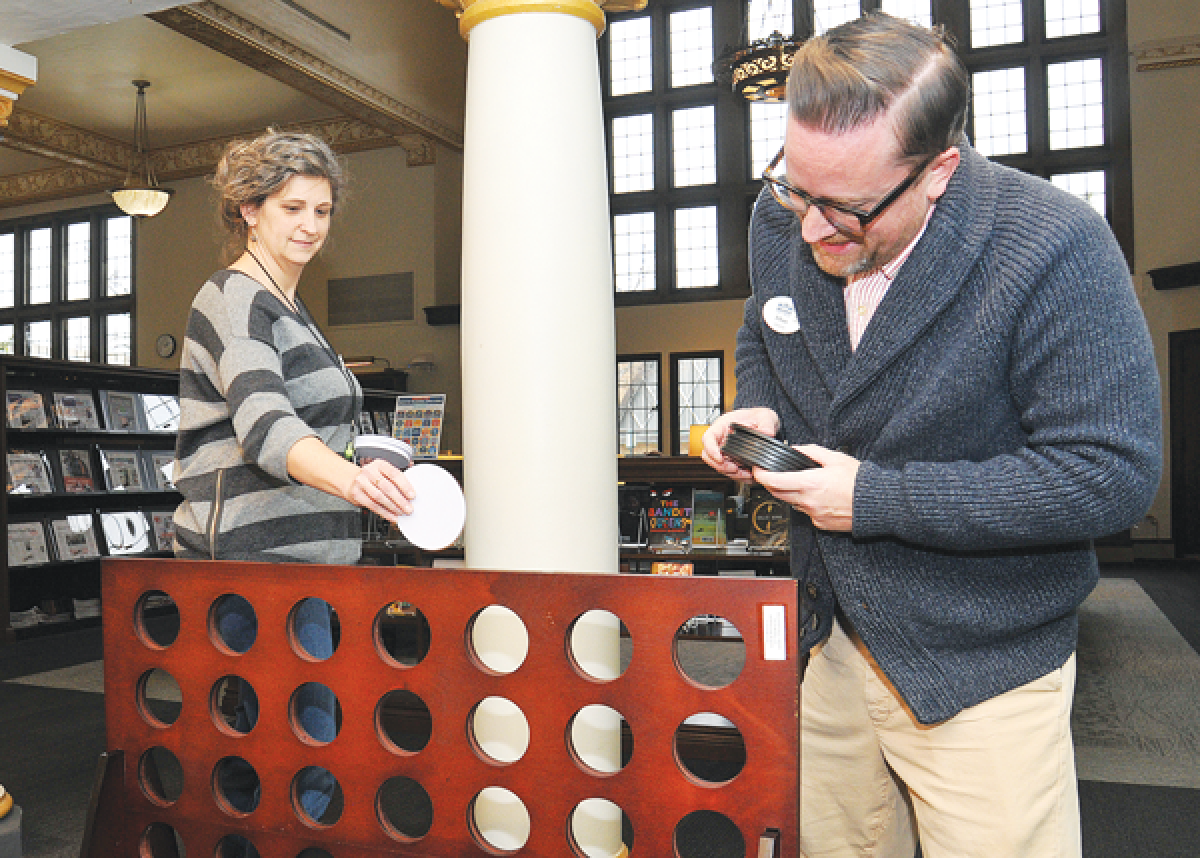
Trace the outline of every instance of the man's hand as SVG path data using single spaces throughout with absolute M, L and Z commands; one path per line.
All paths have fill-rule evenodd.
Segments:
M 753 478 L 774 496 L 808 515 L 816 527 L 824 530 L 851 532 L 853 520 L 853 500 L 855 481 L 860 462 L 853 457 L 815 445 L 800 445 L 795 448 L 823 466 L 802 471 L 774 472 L 758 468 L 753 469 Z
M 773 437 L 779 431 L 780 421 L 776 413 L 768 408 L 750 408 L 731 411 L 718 418 L 704 434 L 702 459 L 712 468 L 733 479 L 742 482 L 750 482 L 755 478 L 751 472 L 723 456 L 721 449 L 733 423 L 757 429 Z

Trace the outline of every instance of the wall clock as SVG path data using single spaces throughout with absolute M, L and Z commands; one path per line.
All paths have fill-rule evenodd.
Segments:
M 159 336 L 156 341 L 156 351 L 159 357 L 164 358 L 169 358 L 175 353 L 176 347 L 176 339 L 170 334 L 164 333 Z

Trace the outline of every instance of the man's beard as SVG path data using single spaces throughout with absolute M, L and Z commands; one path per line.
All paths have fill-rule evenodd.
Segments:
M 832 255 L 824 252 L 818 243 L 810 244 L 815 263 L 824 271 L 832 276 L 848 278 L 870 271 L 878 267 L 875 263 L 875 252 L 867 248 L 865 244 L 858 244 L 859 250 L 851 256 Z

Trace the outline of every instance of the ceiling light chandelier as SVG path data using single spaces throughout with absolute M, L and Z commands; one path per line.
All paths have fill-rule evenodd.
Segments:
M 111 192 L 113 200 L 122 211 L 136 217 L 152 217 L 164 209 L 173 190 L 160 187 L 151 167 L 147 144 L 147 124 L 145 100 L 145 90 L 151 83 L 145 80 L 133 80 L 133 84 L 137 89 L 134 130 L 134 140 L 135 152 L 124 185 Z
M 748 41 L 743 47 L 726 49 L 713 65 L 717 81 L 731 87 L 735 93 L 750 101 L 785 102 L 787 77 L 792 65 L 793 55 L 805 39 L 783 35 L 778 26 L 782 25 L 791 30 L 790 2 L 786 4 L 788 8 L 774 9 L 776 0 L 766 0 L 765 4 L 753 2 L 748 4 L 747 19 L 755 18 L 758 22 L 757 33 L 767 31 L 767 21 L 771 22 L 773 29 L 767 36 Z M 746 39 L 746 27 L 742 35 Z

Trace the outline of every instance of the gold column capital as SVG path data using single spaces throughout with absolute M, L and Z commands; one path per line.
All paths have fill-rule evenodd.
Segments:
M 12 113 L 16 99 L 22 94 L 27 87 L 33 85 L 36 81 L 0 68 L 0 128 L 7 127 L 9 118 Z
M 599 35 L 604 32 L 605 24 L 604 12 L 620 12 L 644 9 L 648 0 L 565 0 L 437 0 L 440 4 L 454 10 L 459 20 L 459 30 L 464 40 L 475 26 L 485 20 L 504 15 L 526 13 L 555 13 L 577 16 L 592 23 Z

